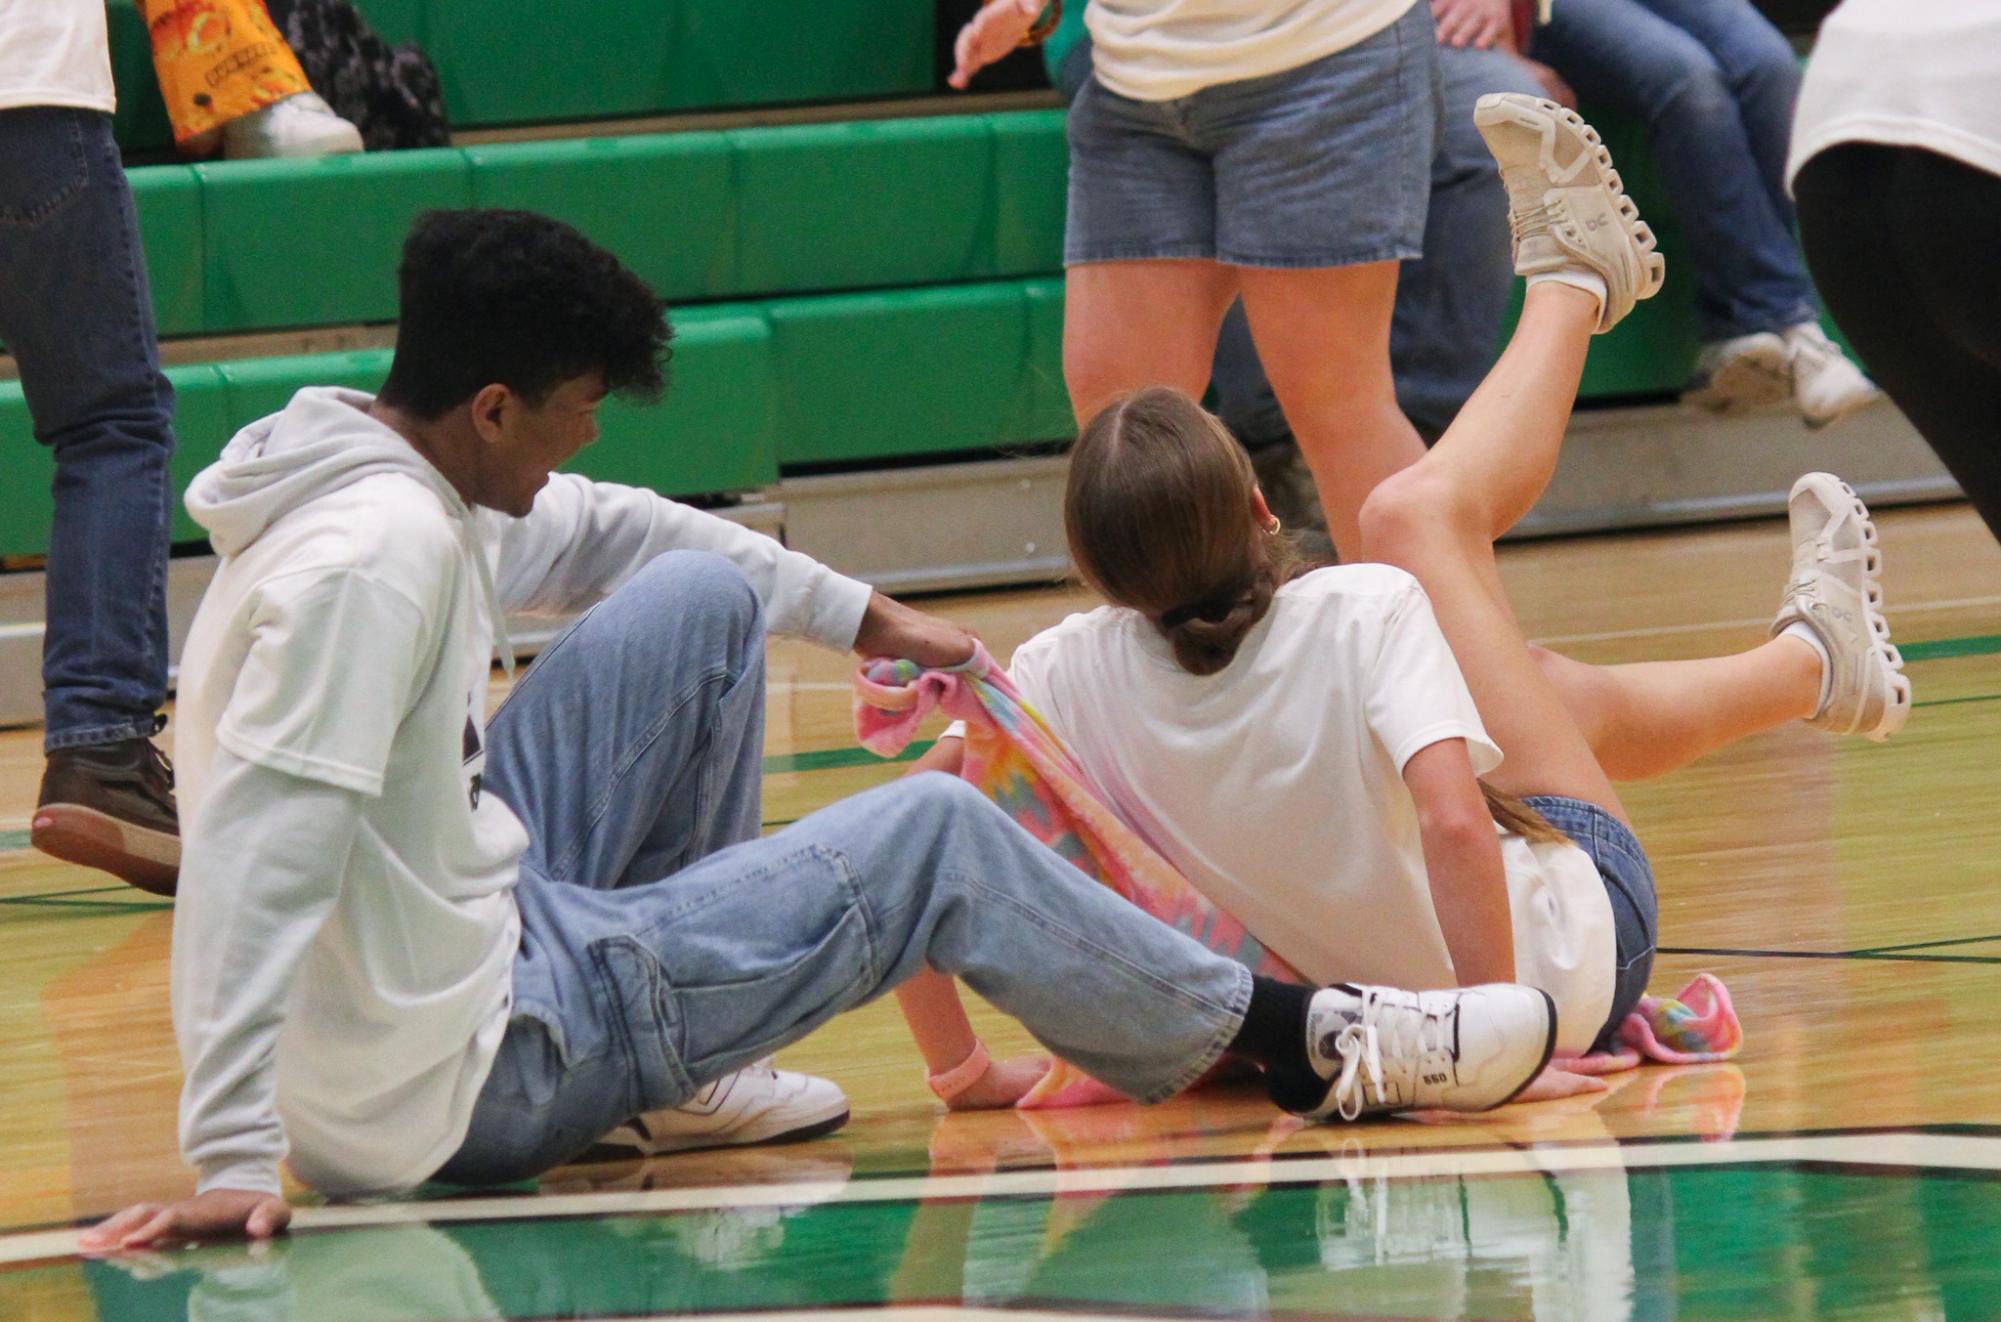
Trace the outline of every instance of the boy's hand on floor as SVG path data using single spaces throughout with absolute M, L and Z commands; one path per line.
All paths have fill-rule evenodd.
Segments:
M 85 1253 L 141 1249 L 169 1243 L 226 1238 L 266 1239 L 285 1229 L 291 1218 L 291 1208 L 282 1197 L 262 1192 L 217 1188 L 167 1206 L 145 1203 L 134 1205 L 79 1233 L 78 1246 Z
M 953 1111 L 1011 1108 L 1048 1073 L 1052 1061 L 1046 1055 L 993 1062 L 982 1077 L 965 1091 L 952 1099 L 948 1105 Z

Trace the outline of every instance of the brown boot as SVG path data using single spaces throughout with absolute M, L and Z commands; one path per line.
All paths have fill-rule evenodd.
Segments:
M 43 852 L 64 861 L 104 870 L 150 893 L 170 897 L 175 894 L 181 852 L 171 764 L 149 739 L 133 738 L 111 743 L 58 750 L 49 755 L 32 824 L 31 844 Z

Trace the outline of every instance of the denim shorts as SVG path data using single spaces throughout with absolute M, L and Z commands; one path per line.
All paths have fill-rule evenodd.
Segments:
M 1235 266 L 1319 269 L 1420 256 L 1441 109 L 1434 29 L 1429 6 L 1419 0 L 1398 20 L 1356 45 L 1279 74 L 1214 85 L 1182 98 L 1157 102 L 1128 99 L 1108 90 L 1093 76 L 1083 84 L 1068 114 L 1069 173 L 1065 265 L 1149 258 L 1212 259 Z
M 1525 796 L 1522 801 L 1540 813 L 1549 824 L 1568 835 L 1592 859 L 1602 878 L 1611 904 L 1615 934 L 1615 983 L 1611 1012 L 1591 1048 L 1594 1052 L 1608 1049 L 1615 1041 L 1618 1028 L 1645 993 L 1657 944 L 1658 914 L 1656 889 L 1651 866 L 1637 838 L 1627 825 L 1598 805 L 1564 796 Z

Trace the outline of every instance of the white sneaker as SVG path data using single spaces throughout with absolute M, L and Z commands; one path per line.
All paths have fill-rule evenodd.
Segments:
M 1884 398 L 1882 393 L 1822 330 L 1818 323 L 1808 322 L 1787 329 L 1784 336 L 1791 362 L 1792 391 L 1795 407 L 1809 427 L 1819 429 Z
M 1828 697 L 1807 723 L 1835 733 L 1859 733 L 1881 742 L 1903 726 L 1911 711 L 1912 689 L 1882 610 L 1881 561 L 1877 534 L 1864 503 L 1847 484 L 1829 473 L 1808 473 L 1795 482 L 1787 505 L 1793 549 L 1792 574 L 1770 632 L 1775 636 L 1801 621 L 1819 638 L 1829 657 Z
M 223 148 L 226 158 L 306 157 L 361 152 L 365 149 L 357 126 L 337 115 L 323 99 L 309 91 L 298 93 L 258 110 L 231 120 L 223 126 Z
M 1789 401 L 1794 391 L 1793 354 L 1785 339 L 1773 332 L 1761 332 L 1704 344 L 1697 359 L 1693 385 L 1683 394 L 1683 401 L 1722 415 Z
M 761 1062 L 711 1082 L 683 1106 L 645 1112 L 601 1138 L 599 1148 L 621 1149 L 647 1156 L 714 1147 L 804 1140 L 836 1131 L 849 1120 L 849 1102 L 840 1088 L 830 1081 L 801 1073 L 774 1069 Z
M 1635 304 L 1656 294 L 1664 281 L 1664 259 L 1655 249 L 1655 238 L 1628 196 L 1598 133 L 1577 114 L 1553 101 L 1519 93 L 1481 95 L 1474 111 L 1474 121 L 1498 164 L 1510 200 L 1510 224 L 1516 272 L 1525 276 L 1569 267 L 1594 273 L 1603 280 L 1607 291 L 1598 332 L 1610 330 Z
M 1539 989 L 1512 984 L 1491 984 L 1458 990 L 1415 992 L 1376 986 L 1341 984 L 1318 991 L 1309 1002 L 1307 1024 L 1309 1061 L 1330 1086 L 1319 1106 L 1304 1115 L 1319 1119 L 1427 1108 L 1480 1112 L 1503 1104 L 1527 1086 L 1549 1060 L 1556 1038 L 1556 1016 L 1552 1000 Z

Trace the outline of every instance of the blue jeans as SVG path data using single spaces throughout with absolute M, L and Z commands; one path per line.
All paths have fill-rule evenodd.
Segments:
M 1696 277 L 1700 330 L 1707 341 L 1772 331 L 1815 319 L 1812 287 L 1793 235 L 1794 213 L 1785 189 L 1784 168 L 1801 74 L 1789 43 L 1745 0 L 1559 0 L 1550 24 L 1537 30 L 1530 53 L 1562 74 L 1584 100 L 1635 116 L 1645 124 L 1650 156 L 1676 208 Z
M 172 391 L 161 372 L 137 218 L 107 113 L 65 108 L 0 109 L 0 336 L 16 359 L 36 438 L 55 453 L 54 516 L 48 545 L 43 665 L 47 751 L 148 736 L 165 697 L 168 657 L 165 588 L 168 553 Z
M 679 552 L 661 556 L 552 645 L 522 680 L 489 726 L 486 786 L 517 811 L 532 837 L 516 892 L 522 919 L 512 1020 L 476 1106 L 466 1141 L 438 1177 L 467 1185 L 518 1180 L 574 1157 L 636 1113 L 683 1103 L 704 1083 L 757 1060 L 929 966 L 959 977 L 1063 1057 L 1139 1100 L 1161 1100 L 1194 1082 L 1220 1055 L 1238 1029 L 1251 992 L 1249 971 L 1145 916 L 1047 849 L 966 783 L 937 773 L 904 779 L 846 800 L 759 840 L 765 641 L 759 602 L 737 569 L 714 555 Z
M 1491 368 L 1514 279 L 1507 224 L 1508 202 L 1493 161 L 1472 119 L 1478 96 L 1492 92 L 1542 93 L 1522 63 L 1503 52 L 1441 46 L 1437 49 L 1443 106 L 1438 148 L 1431 162 L 1429 204 L 1421 256 L 1401 262 L 1391 330 L 1390 355 L 1398 405 L 1421 434 L 1432 440 L 1442 433 Z M 1241 300 L 1230 309 L 1220 333 L 1211 375 L 1219 417 L 1250 448 L 1287 439 L 1291 432 L 1257 355 Z

